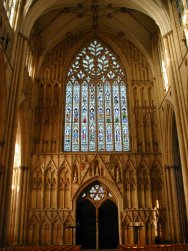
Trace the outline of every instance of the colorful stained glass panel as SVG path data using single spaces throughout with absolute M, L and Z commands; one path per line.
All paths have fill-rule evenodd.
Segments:
M 129 151 L 130 147 L 129 142 L 128 113 L 127 106 L 127 99 L 126 86 L 124 80 L 125 75 L 121 67 L 120 63 L 112 52 L 108 48 L 103 46 L 101 42 L 93 39 L 83 50 L 78 53 L 69 69 L 67 76 L 69 80 L 66 86 L 65 122 L 64 139 L 64 150 L 67 151 Z

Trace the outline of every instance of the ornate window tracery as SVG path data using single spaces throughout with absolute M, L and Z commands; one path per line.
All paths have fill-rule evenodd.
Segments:
M 101 186 L 97 184 L 97 185 L 91 187 L 89 191 L 89 194 L 90 198 L 91 198 L 95 201 L 99 201 L 105 197 L 105 189 Z
M 105 200 L 106 198 L 110 198 L 112 199 L 113 197 L 110 191 L 108 191 L 108 189 L 103 185 L 97 182 L 93 184 L 86 189 L 88 190 L 85 190 L 81 196 L 81 198 L 86 199 L 86 198 L 94 202 L 101 202 Z
M 94 40 L 77 55 L 67 74 L 68 80 L 66 86 L 65 128 L 64 135 L 64 150 L 76 152 L 77 151 L 129 151 L 129 139 L 128 116 L 125 77 L 125 75 L 118 60 L 110 50 L 102 45 L 99 41 Z

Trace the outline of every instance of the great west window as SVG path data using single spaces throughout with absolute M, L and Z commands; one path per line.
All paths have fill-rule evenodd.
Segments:
M 64 144 L 64 151 L 129 151 L 129 146 L 128 114 L 127 105 L 127 97 L 126 90 L 125 75 L 115 55 L 107 48 L 103 46 L 101 42 L 93 40 L 81 51 L 77 55 L 68 71 L 67 77 L 66 92 L 65 119 Z

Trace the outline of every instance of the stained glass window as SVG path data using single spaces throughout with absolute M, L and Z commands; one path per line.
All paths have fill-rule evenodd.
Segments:
M 182 18 L 184 10 L 183 1 L 181 0 L 176 0 L 176 5 L 177 9 L 180 22 L 182 25 Z
M 96 202 L 100 202 L 99 203 L 105 200 L 105 199 L 112 198 L 113 198 L 113 196 L 111 192 L 102 184 L 98 182 L 94 183 L 87 187 L 86 189 L 81 196 L 83 200 L 84 199 L 88 199 L 96 203 Z
M 105 191 L 103 187 L 97 184 L 97 185 L 92 186 L 90 189 L 89 194 L 90 198 L 91 198 L 96 201 L 99 201 L 105 197 Z
M 186 45 L 188 48 L 188 0 L 176 0 L 176 6 L 179 18 L 180 23 L 183 29 L 185 38 Z
M 66 92 L 65 118 L 64 141 L 64 151 L 81 151 L 129 151 L 129 135 L 128 120 L 127 97 L 125 78 L 125 75 L 119 62 L 113 53 L 100 42 L 96 40 L 94 40 L 80 52 L 79 52 L 68 71 L 67 77 Z

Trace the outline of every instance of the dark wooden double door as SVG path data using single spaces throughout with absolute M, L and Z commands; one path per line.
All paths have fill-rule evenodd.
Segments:
M 90 201 L 86 199 L 81 202 L 77 208 L 77 223 L 79 226 L 76 233 L 76 242 L 78 245 L 82 245 L 82 248 L 89 249 L 93 249 L 97 248 L 104 249 L 116 249 L 119 243 L 118 222 L 118 210 L 116 205 L 113 201 L 109 200 L 104 201 L 98 209 Z

